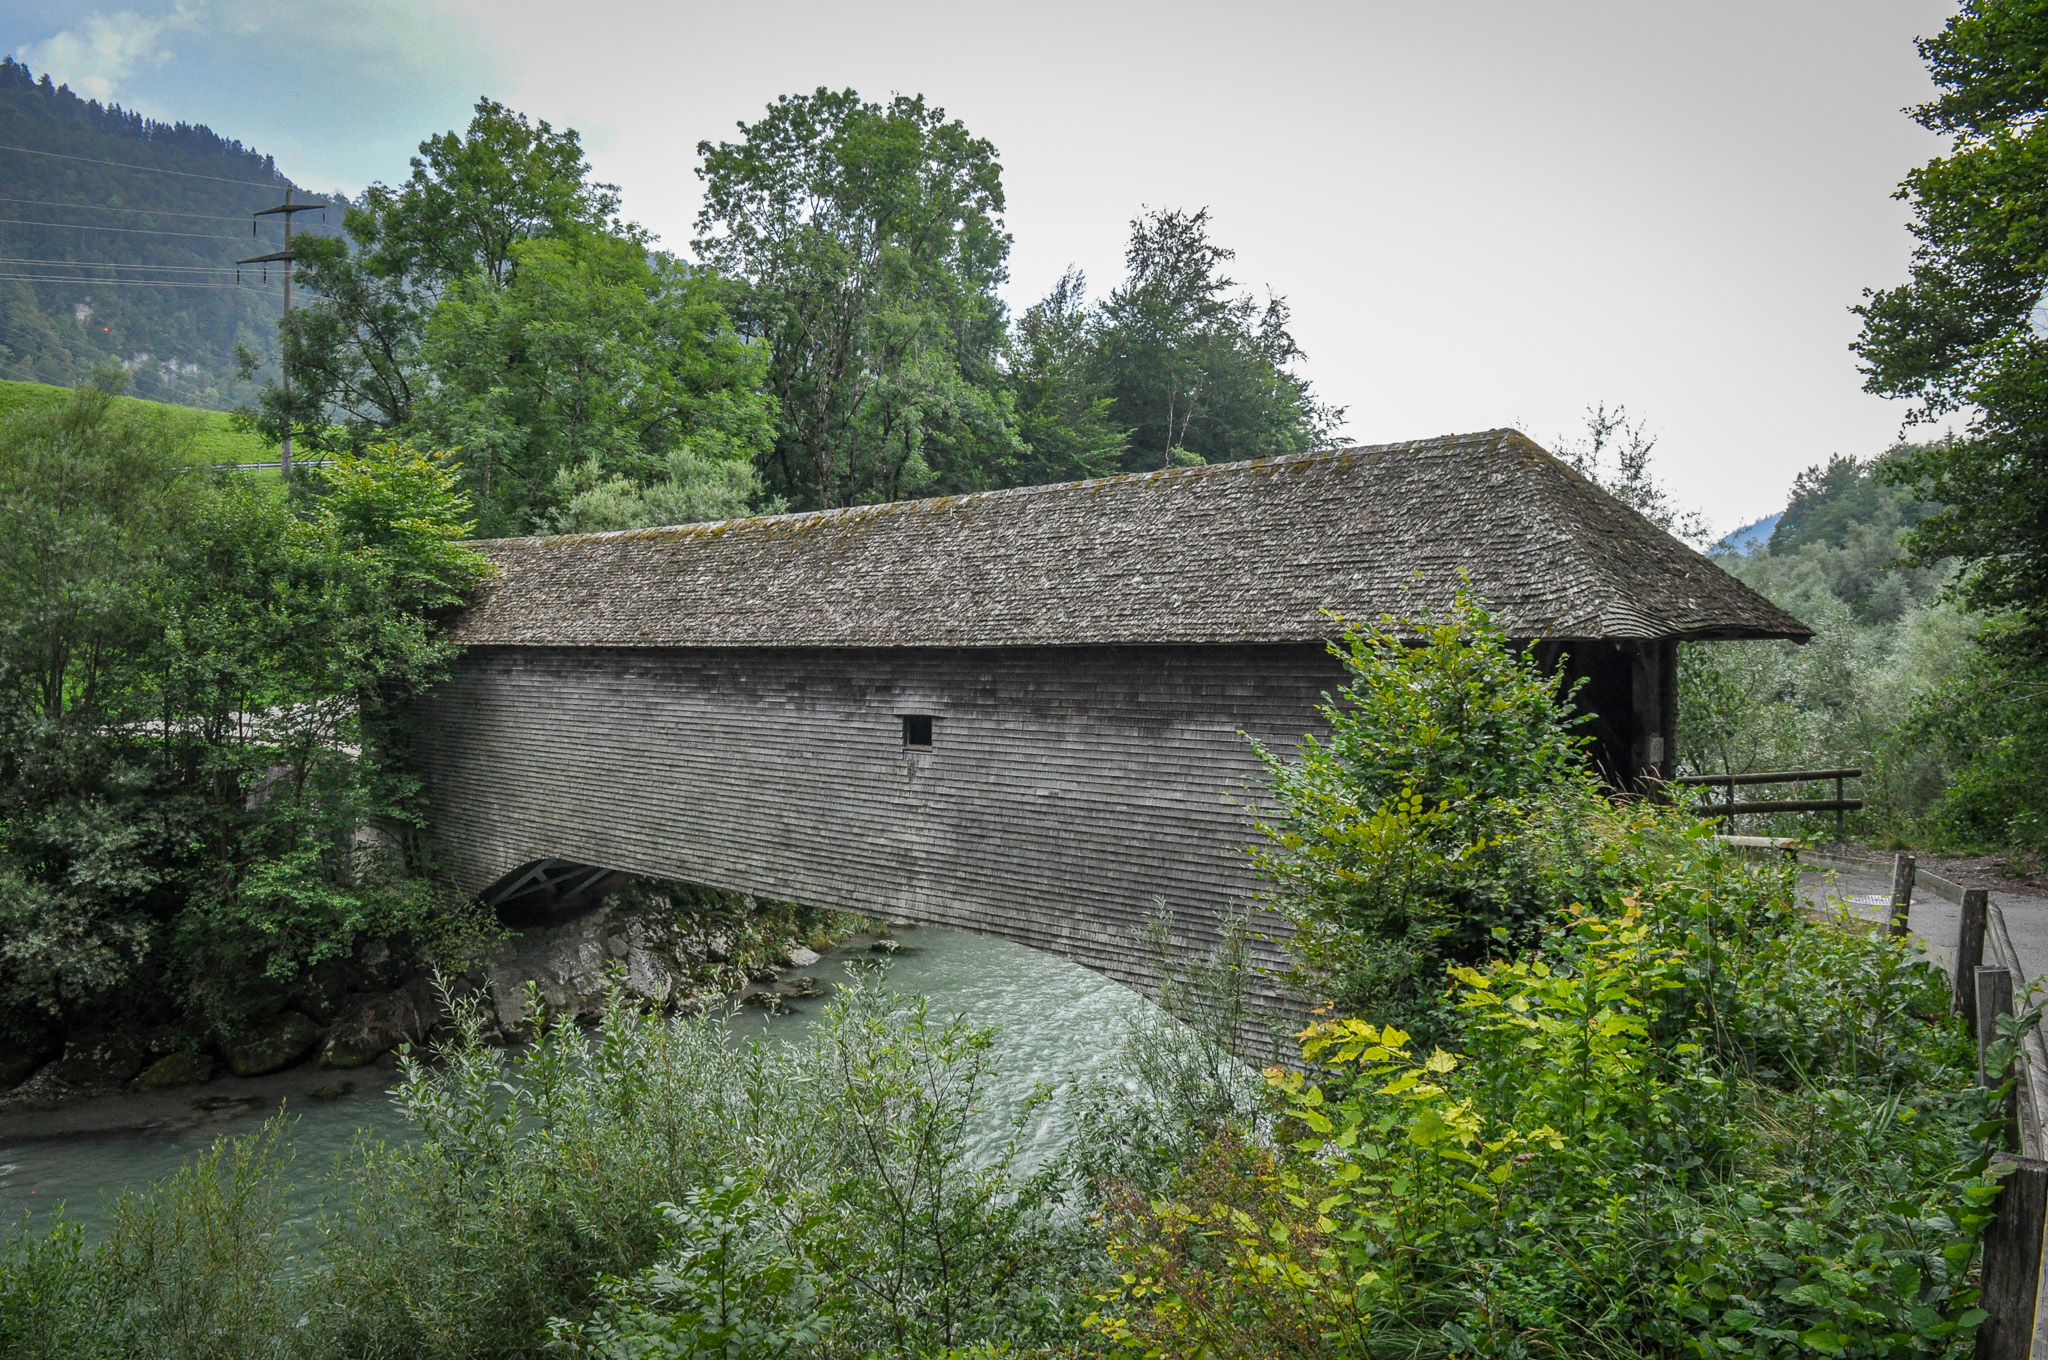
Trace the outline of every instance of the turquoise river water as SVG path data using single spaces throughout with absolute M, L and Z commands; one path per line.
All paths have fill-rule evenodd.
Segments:
M 0 1221 L 16 1221 L 31 1211 L 40 1222 L 61 1203 L 66 1216 L 92 1231 L 102 1223 L 108 1199 L 168 1175 L 219 1137 L 251 1132 L 281 1105 L 293 1120 L 289 1136 L 295 1209 L 309 1218 L 330 1181 L 337 1159 L 362 1135 L 400 1139 L 408 1132 L 388 1093 L 397 1076 L 389 1068 L 373 1067 L 342 1074 L 300 1071 L 248 1082 L 222 1079 L 172 1095 L 124 1099 L 158 1128 L 122 1133 L 68 1131 L 88 1121 L 79 1116 L 14 1116 L 0 1122 Z M 1006 1112 L 1018 1110 L 1041 1083 L 1061 1086 L 1107 1069 L 1125 1015 L 1146 1003 L 1134 993 L 1076 965 L 1019 945 L 956 930 L 906 930 L 885 975 L 892 990 L 925 994 L 936 1014 L 958 1013 L 998 1031 L 991 1120 L 982 1138 L 1007 1136 Z M 827 1002 L 793 1000 L 794 1014 L 776 1017 L 744 1012 L 734 1026 L 741 1035 L 790 1036 L 802 1034 Z M 1027 1129 L 1027 1157 L 1057 1137 L 1057 1114 L 1045 1109 Z M 845 959 L 867 943 L 862 938 L 803 971 L 830 982 L 841 977 Z M 337 1077 L 354 1088 L 334 1095 Z

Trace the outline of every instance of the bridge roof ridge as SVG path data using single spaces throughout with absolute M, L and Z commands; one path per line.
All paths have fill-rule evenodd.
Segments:
M 503 543 L 541 543 L 574 540 L 626 539 L 715 529 L 738 524 L 802 521 L 842 521 L 879 513 L 908 513 L 960 503 L 1032 497 L 1065 492 L 1081 492 L 1114 485 L 1148 483 L 1306 466 L 1363 455 L 1390 453 L 1450 442 L 1511 435 L 1524 439 L 1516 429 L 1496 429 L 1467 435 L 1443 436 L 1371 446 L 1349 446 L 1248 459 L 1115 474 L 1065 482 L 1041 483 L 895 501 L 659 526 L 565 534 L 475 540 L 475 546 L 483 547 Z
M 1318 641 L 1336 632 L 1331 614 L 1357 618 L 1443 605 L 1463 579 L 1516 637 L 1808 637 L 1806 627 L 1511 428 L 1495 430 L 882 504 L 594 534 L 490 540 L 477 545 L 502 568 L 454 624 L 455 640 L 472 645 L 734 647 L 930 647 Z

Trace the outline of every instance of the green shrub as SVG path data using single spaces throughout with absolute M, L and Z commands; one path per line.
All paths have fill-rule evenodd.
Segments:
M 1172 913 L 1162 910 L 1149 916 L 1144 934 L 1154 979 L 1156 1005 L 1129 1008 L 1120 1020 L 1113 1069 L 1073 1092 L 1066 1157 L 1077 1194 L 1091 1202 L 1108 1187 L 1156 1193 L 1210 1140 L 1233 1126 L 1261 1126 L 1268 1100 L 1257 1069 L 1245 1060 L 1247 1031 L 1255 1022 L 1248 1005 L 1254 973 L 1244 917 L 1222 919 L 1216 946 L 1197 954 L 1175 944 Z
M 111 1207 L 105 1239 L 89 1246 L 76 1226 L 58 1220 L 48 1232 L 36 1233 L 27 1219 L 12 1230 L 0 1250 L 0 1356 L 63 1360 L 184 1360 L 196 1356 L 241 1360 L 291 1355 L 295 1316 L 293 1290 L 286 1276 L 289 1244 L 281 1146 L 285 1128 L 280 1118 L 252 1136 L 218 1142 L 157 1187 L 121 1196 Z
M 1473 1355 L 1958 1355 L 1980 1319 L 1970 1267 L 1996 1183 L 1987 1174 L 1996 1100 L 1971 1086 L 1973 1051 L 1948 1012 L 1946 979 L 1895 941 L 1801 915 L 1785 870 L 1741 862 L 1681 824 L 1639 808 L 1612 813 L 1594 827 L 1600 854 L 1566 857 L 1590 904 L 1562 916 L 1523 958 L 1452 968 L 1460 1052 L 1420 1047 L 1400 1028 L 1352 1018 L 1319 1022 L 1303 1036 L 1308 1072 L 1270 1072 L 1288 1133 L 1277 1146 L 1232 1136 L 1215 1139 L 1163 1198 L 1126 1195 L 1110 1203 L 1111 1248 L 1126 1275 L 1096 1317 L 1097 1332 L 1131 1354 Z
M 607 1280 L 601 1287 L 596 1318 L 579 1326 L 557 1318 L 550 1325 L 551 1340 L 570 1355 L 616 1360 L 681 1356 L 758 1357 L 762 1360 L 817 1353 L 836 1309 L 820 1293 L 817 1263 L 798 1254 L 787 1238 L 804 1239 L 806 1223 L 791 1196 L 771 1194 L 757 1174 L 689 1192 L 682 1204 L 662 1207 L 668 1226 L 666 1259 L 632 1280 Z
M 1331 730 L 1326 740 L 1307 739 L 1293 763 L 1262 747 L 1277 811 L 1261 827 L 1271 844 L 1252 853 L 1257 866 L 1275 885 L 1275 903 L 1297 928 L 1294 946 L 1309 992 L 1344 1014 L 1382 1015 L 1418 1032 L 1436 1033 L 1445 1021 L 1434 1009 L 1446 962 L 1473 962 L 1532 943 L 1557 904 L 1544 896 L 1532 823 L 1597 801 L 1597 788 L 1554 678 L 1543 675 L 1531 650 L 1513 651 L 1484 609 L 1462 590 L 1447 613 L 1349 627 L 1333 650 L 1349 672 L 1349 681 L 1321 711 Z
M 1290 766 L 1268 755 L 1279 810 L 1262 863 L 1301 930 L 1294 947 L 1331 1008 L 1301 1036 L 1304 1070 L 1271 1069 L 1272 1125 L 1249 1120 L 1211 1132 L 1158 1184 L 1112 1184 L 1102 1215 L 1121 1286 L 1101 1294 L 1090 1330 L 1120 1354 L 1214 1356 L 1912 1356 L 1961 1354 L 1980 1318 L 1971 1267 L 1997 1184 L 1987 1175 L 1997 1098 L 1972 1087 L 1973 1056 L 1939 971 L 1854 922 L 1809 919 L 1790 864 L 1740 858 L 1679 810 L 1601 797 L 1584 768 L 1555 688 L 1463 599 L 1449 616 L 1351 631 L 1341 649 L 1352 678 L 1328 712 L 1333 734 Z
M 804 1355 L 919 1355 L 981 1340 L 1057 1337 L 1077 1278 L 1092 1261 L 1077 1223 L 1057 1212 L 1056 1172 L 1017 1173 L 1013 1145 L 977 1162 L 966 1151 L 990 1074 L 990 1032 L 930 1015 L 921 999 L 901 999 L 858 977 L 843 986 L 804 1041 L 740 1043 L 717 1016 L 673 1019 L 640 1012 L 616 992 L 594 1036 L 558 1019 L 542 1025 L 531 1048 L 509 1057 L 483 1043 L 481 1014 L 460 1004 L 457 1036 L 433 1069 L 410 1062 L 400 1096 L 422 1137 L 412 1146 L 368 1145 L 346 1175 L 354 1188 L 328 1228 L 322 1269 L 307 1298 L 309 1340 L 316 1353 L 353 1356 L 504 1356 L 533 1354 L 544 1331 L 587 1355 L 728 1354 L 717 1346 L 805 1344 Z M 750 1294 L 743 1309 L 729 1305 L 738 1287 Z M 770 1281 L 786 1296 L 760 1297 Z

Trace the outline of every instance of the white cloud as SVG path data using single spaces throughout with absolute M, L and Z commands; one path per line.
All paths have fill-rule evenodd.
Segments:
M 142 64 L 160 66 L 175 55 L 160 43 L 167 30 L 190 28 L 199 16 L 196 7 L 181 2 L 170 14 L 149 18 L 130 10 L 89 15 L 80 26 L 54 34 L 45 41 L 21 48 L 20 58 L 81 95 L 106 101 L 116 97 L 122 83 Z

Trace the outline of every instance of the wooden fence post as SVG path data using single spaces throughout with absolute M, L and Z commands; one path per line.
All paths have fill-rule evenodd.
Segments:
M 2027 1360 L 2031 1353 L 2044 1230 L 2048 1223 L 2048 1162 L 2020 1157 L 1997 1157 L 1993 1162 L 2017 1164 L 2007 1176 L 1993 1205 L 1995 1217 L 1985 1231 L 1979 1305 L 1988 1315 L 1975 1334 L 1975 1360 Z
M 1996 965 L 1980 965 L 1975 971 L 1977 1023 L 1978 1079 L 1980 1087 L 1995 1088 L 2013 1080 L 2017 1065 L 2010 1061 L 1999 1073 L 1987 1071 L 1987 1050 L 1999 1038 L 1996 1023 L 1998 1015 L 2012 1013 L 2013 992 L 2012 975 L 2007 967 Z M 2018 1150 L 2017 1082 L 2003 1103 L 2006 1147 L 2010 1150 Z
M 1960 906 L 1959 928 L 1953 973 L 1954 1013 L 1963 1017 L 1973 1039 L 1977 1036 L 1978 1024 L 1976 1004 L 1975 971 L 1982 963 L 1988 920 L 1988 891 L 1981 889 L 1966 889 L 1963 894 Z
M 1911 899 L 1915 876 L 1915 858 L 1911 855 L 1895 854 L 1890 914 L 1889 933 L 1896 936 L 1909 933 Z

